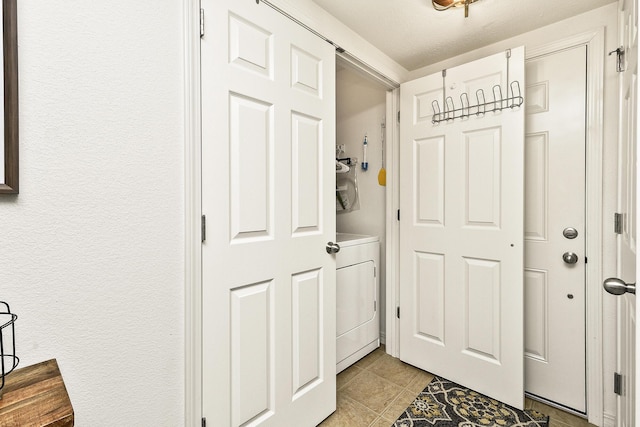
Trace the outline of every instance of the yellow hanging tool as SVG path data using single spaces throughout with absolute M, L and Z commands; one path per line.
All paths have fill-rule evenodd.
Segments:
M 381 125 L 381 131 L 382 161 L 382 165 L 380 170 L 378 174 L 378 182 L 380 186 L 386 186 L 386 171 L 384 167 L 384 156 L 385 134 L 385 130 L 386 126 L 384 122 Z

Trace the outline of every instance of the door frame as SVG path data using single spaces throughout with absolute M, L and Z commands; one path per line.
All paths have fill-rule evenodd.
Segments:
M 185 397 L 184 418 L 185 426 L 200 426 L 202 418 L 202 309 L 201 305 L 202 287 L 202 209 L 201 186 L 202 177 L 201 166 L 201 80 L 200 67 L 201 63 L 200 46 L 200 0 L 183 0 L 184 47 L 184 138 L 185 142 L 184 153 L 185 225 L 185 268 L 184 275 L 185 285 L 184 304 L 185 316 L 184 320 L 185 358 L 184 366 L 185 382 Z
M 602 196 L 604 125 L 603 107 L 604 101 L 604 65 L 605 49 L 604 45 L 605 27 L 599 27 L 555 42 L 526 49 L 525 60 L 575 47 L 587 46 L 586 133 L 586 241 L 585 255 L 590 260 L 586 265 L 586 320 L 586 366 L 587 412 L 589 422 L 598 425 L 603 425 L 603 384 L 602 311 L 603 299 L 601 287 L 603 258 L 602 249 L 603 229 Z M 387 301 L 395 301 L 395 304 L 386 303 L 386 351 L 397 358 L 399 354 L 399 320 L 396 315 L 396 308 L 399 302 L 399 241 L 397 237 L 399 232 L 399 226 L 397 218 L 392 225 L 387 227 L 388 254 L 387 259 Z M 399 210 L 399 143 L 398 132 L 393 131 L 392 147 L 387 150 L 389 154 L 387 169 L 387 213 L 393 213 Z
M 184 117 L 185 259 L 185 293 L 184 297 L 185 327 L 185 426 L 200 425 L 202 414 L 201 324 L 202 320 L 201 293 L 201 108 L 200 79 L 200 0 L 183 0 L 184 45 Z M 586 44 L 588 60 L 587 109 L 587 240 L 586 255 L 592 260 L 586 266 L 587 284 L 586 307 L 587 325 L 587 408 L 590 423 L 603 425 L 602 332 L 602 298 L 600 283 L 602 276 L 602 254 L 597 252 L 602 243 L 602 180 L 603 140 L 604 26 L 555 42 L 527 50 L 526 59 Z M 398 226 L 395 214 L 399 208 L 399 128 L 397 120 L 388 120 L 387 133 L 387 234 L 387 278 L 386 337 L 387 351 L 396 357 L 398 353 L 398 322 L 396 317 L 399 253 Z M 387 117 L 394 117 L 399 110 L 398 88 L 388 94 Z

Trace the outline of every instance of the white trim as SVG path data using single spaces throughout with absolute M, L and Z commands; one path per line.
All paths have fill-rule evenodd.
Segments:
M 185 184 L 185 353 L 185 426 L 201 426 L 202 410 L 202 374 L 201 351 L 202 341 L 201 336 L 202 324 L 201 301 L 201 176 L 201 123 L 200 56 L 200 0 L 184 0 L 184 93 Z
M 582 45 L 587 45 L 587 111 L 586 156 L 587 160 L 586 171 L 586 226 L 587 230 L 586 255 L 589 261 L 586 266 L 586 331 L 587 411 L 590 423 L 603 426 L 603 380 L 602 293 L 601 289 L 602 271 L 602 230 L 603 138 L 604 121 L 603 117 L 604 91 L 604 26 L 591 31 L 585 32 L 551 43 L 525 50 L 527 59 Z M 399 204 L 394 193 L 398 191 L 399 173 L 399 165 L 393 162 L 398 158 L 399 143 L 394 139 L 394 146 L 388 151 L 389 155 L 387 162 L 387 215 L 392 214 L 387 224 L 387 301 L 395 301 L 399 280 L 398 262 L 399 242 L 393 235 L 397 222 L 393 213 L 398 209 Z M 399 355 L 399 347 L 398 320 L 395 315 L 395 305 L 388 303 L 386 331 L 387 352 L 395 356 Z
M 615 427 L 616 423 L 616 416 L 612 414 L 608 413 L 604 413 L 602 427 Z
M 586 42 L 588 75 L 587 82 L 587 160 L 586 171 L 587 175 L 586 214 L 587 233 L 586 253 L 590 261 L 586 267 L 586 321 L 587 341 L 586 346 L 587 394 L 587 410 L 589 423 L 602 425 L 604 408 L 603 397 L 603 332 L 602 328 L 603 298 L 601 286 L 603 257 L 602 249 L 603 235 L 603 158 L 604 136 L 604 86 L 605 28 L 601 27 L 592 33 L 591 38 Z
M 386 103 L 386 115 L 387 119 L 386 136 L 387 145 L 385 149 L 385 167 L 387 172 L 386 203 L 386 299 L 385 346 L 387 353 L 395 357 L 399 357 L 399 324 L 396 314 L 396 308 L 399 304 L 399 295 L 397 291 L 399 280 L 399 223 L 397 216 L 399 205 L 399 124 L 398 119 L 400 90 L 397 88 L 387 92 Z
M 336 54 L 337 58 L 350 66 L 354 69 L 366 75 L 383 86 L 388 90 L 392 90 L 399 87 L 401 84 L 386 76 L 382 73 L 369 65 L 363 62 L 348 52 L 337 50 Z

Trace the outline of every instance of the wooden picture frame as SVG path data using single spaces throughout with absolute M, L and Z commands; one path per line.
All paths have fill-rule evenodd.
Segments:
M 2 113 L 4 133 L 4 149 L 0 155 L 0 194 L 17 194 L 19 190 L 19 155 L 18 144 L 19 140 L 18 123 L 18 70 L 17 25 L 17 0 L 2 0 L 2 21 L 3 25 L 2 38 L 3 52 L 2 63 L 4 87 L 4 100 Z

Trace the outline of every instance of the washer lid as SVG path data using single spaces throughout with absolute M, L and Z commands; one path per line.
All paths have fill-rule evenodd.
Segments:
M 336 241 L 340 246 L 345 247 L 367 243 L 376 242 L 380 241 L 378 236 L 366 235 L 347 233 L 336 233 Z

